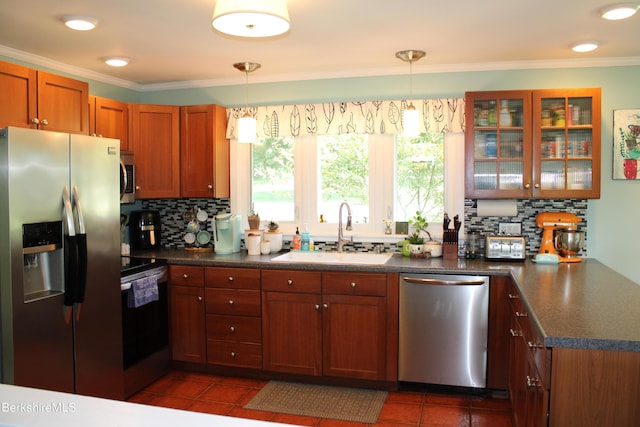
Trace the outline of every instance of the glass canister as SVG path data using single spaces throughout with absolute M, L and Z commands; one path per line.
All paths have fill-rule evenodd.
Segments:
M 474 259 L 481 256 L 481 234 L 476 231 L 471 231 L 466 234 L 466 239 L 465 258 L 470 259 Z

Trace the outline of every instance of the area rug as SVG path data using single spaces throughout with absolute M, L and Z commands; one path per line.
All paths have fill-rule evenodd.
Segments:
M 275 412 L 314 417 L 328 418 L 355 422 L 370 423 L 376 423 L 379 415 L 387 396 L 386 391 L 304 384 L 274 381 L 270 381 L 244 408 L 264 411 Z

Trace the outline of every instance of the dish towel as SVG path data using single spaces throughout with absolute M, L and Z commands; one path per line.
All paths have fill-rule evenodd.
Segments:
M 134 280 L 131 284 L 131 288 L 128 297 L 128 307 L 133 308 L 141 307 L 146 304 L 159 299 L 158 286 L 157 282 L 158 278 L 158 275 L 153 275 Z

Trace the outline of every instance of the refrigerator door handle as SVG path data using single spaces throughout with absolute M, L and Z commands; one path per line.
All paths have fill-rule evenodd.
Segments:
M 63 220 L 67 226 L 67 232 L 64 237 L 64 264 L 65 290 L 64 295 L 65 317 L 65 321 L 68 325 L 71 320 L 72 310 L 76 297 L 78 285 L 78 251 L 77 238 L 75 232 L 75 227 L 73 219 L 73 211 L 71 205 L 70 195 L 68 187 L 64 186 L 62 194 L 63 208 Z
M 78 304 L 76 312 L 76 321 L 80 318 L 81 305 L 84 301 L 87 281 L 87 266 L 88 262 L 87 239 L 84 221 L 78 187 L 74 185 L 73 190 L 73 203 L 77 220 L 77 226 L 78 232 L 76 236 L 78 253 L 78 263 L 77 267 L 78 273 L 78 279 L 76 293 L 73 302 Z
M 120 170 L 121 181 L 120 186 L 121 184 L 120 193 L 120 199 L 121 201 L 124 196 L 128 185 L 128 179 L 126 167 L 123 161 L 121 159 L 120 162 L 120 166 L 121 172 Z

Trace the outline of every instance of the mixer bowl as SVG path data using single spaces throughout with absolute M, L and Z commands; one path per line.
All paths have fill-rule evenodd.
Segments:
M 554 238 L 554 245 L 556 250 L 560 256 L 570 258 L 577 257 L 579 252 L 581 251 L 584 246 L 585 238 L 585 233 L 572 230 L 556 230 Z

